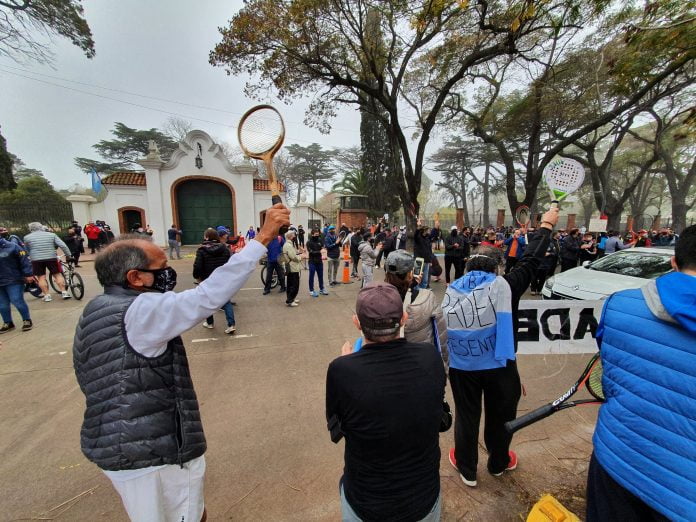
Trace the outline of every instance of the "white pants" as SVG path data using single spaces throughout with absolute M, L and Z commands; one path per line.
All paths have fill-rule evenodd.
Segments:
M 130 519 L 134 522 L 200 522 L 204 511 L 204 478 L 206 466 L 205 457 L 201 456 L 183 464 L 183 468 L 178 465 L 168 465 L 153 467 L 144 474 L 133 473 L 141 470 L 118 472 L 106 472 L 120 496 Z

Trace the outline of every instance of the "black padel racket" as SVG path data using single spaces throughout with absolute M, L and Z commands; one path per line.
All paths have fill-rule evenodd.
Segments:
M 505 428 L 509 433 L 513 433 L 525 427 L 549 416 L 561 410 L 585 404 L 598 404 L 605 401 L 605 397 L 602 389 L 602 366 L 599 352 L 591 358 L 582 374 L 575 384 L 562 395 L 552 402 L 534 410 L 521 417 L 505 423 Z M 583 385 L 594 398 L 571 401 L 567 400 L 576 393 Z

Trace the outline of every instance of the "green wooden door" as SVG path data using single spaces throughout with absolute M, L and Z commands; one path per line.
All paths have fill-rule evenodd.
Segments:
M 229 188 L 223 184 L 212 180 L 187 180 L 177 186 L 177 201 L 179 225 L 183 232 L 182 237 L 182 243 L 191 245 L 201 243 L 204 232 L 207 228 L 214 228 L 223 225 L 234 230 L 232 202 L 232 198 Z

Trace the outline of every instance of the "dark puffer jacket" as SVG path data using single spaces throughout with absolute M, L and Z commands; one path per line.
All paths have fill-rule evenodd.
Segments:
M 151 358 L 143 357 L 130 346 L 125 334 L 124 316 L 126 311 L 140 293 L 118 287 L 108 287 L 104 293 L 91 301 L 85 308 L 77 326 L 73 350 L 73 361 L 78 382 L 86 398 L 86 408 L 81 433 L 81 448 L 86 457 L 102 469 L 114 471 L 138 469 L 150 466 L 185 463 L 204 454 L 206 447 L 197 398 L 193 387 L 183 343 L 180 337 L 171 340 L 162 356 Z
M 197 250 L 193 268 L 193 277 L 201 281 L 207 279 L 215 269 L 225 264 L 229 259 L 231 255 L 230 251 L 227 245 L 223 244 L 218 241 L 204 241 L 201 246 Z

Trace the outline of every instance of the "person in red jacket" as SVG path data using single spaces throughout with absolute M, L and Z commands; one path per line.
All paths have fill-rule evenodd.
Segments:
M 95 251 L 99 249 L 99 237 L 102 231 L 101 228 L 95 225 L 93 221 L 89 221 L 83 230 L 88 240 L 88 248 L 90 248 L 91 254 L 95 254 Z

